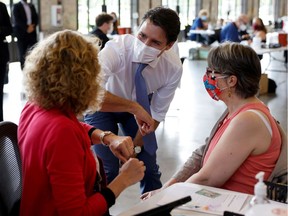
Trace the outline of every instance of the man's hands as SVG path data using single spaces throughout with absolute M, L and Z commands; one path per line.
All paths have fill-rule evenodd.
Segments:
M 112 153 L 123 162 L 125 162 L 134 155 L 134 145 L 132 140 L 131 137 L 127 136 L 117 136 L 113 134 L 114 138 L 112 141 L 110 141 L 109 147 Z
M 154 131 L 155 130 L 154 125 L 154 121 L 153 119 L 144 108 L 137 103 L 138 106 L 137 107 L 134 111 L 133 113 L 138 126 L 140 132 L 142 136 L 146 136 L 145 135 L 150 133 Z
M 34 24 L 30 24 L 29 26 L 28 24 L 27 33 L 32 33 L 35 29 L 35 25 Z
M 134 115 L 141 134 L 143 136 L 150 133 L 155 130 L 154 125 L 154 121 L 150 115 L 141 105 L 134 101 L 129 100 L 115 95 L 107 91 L 106 90 L 105 94 L 101 109 L 102 112 L 128 112 Z

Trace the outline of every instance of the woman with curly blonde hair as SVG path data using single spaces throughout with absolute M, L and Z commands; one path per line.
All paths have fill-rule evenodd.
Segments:
M 79 33 L 72 31 L 66 30 L 55 33 L 37 44 L 27 57 L 24 68 L 24 74 L 28 100 L 21 114 L 18 131 L 18 138 L 22 162 L 23 184 L 20 215 L 101 215 L 107 214 L 109 207 L 115 203 L 115 199 L 125 188 L 143 179 L 145 167 L 142 161 L 135 158 L 130 158 L 133 154 L 133 143 L 131 137 L 119 137 L 112 133 L 106 133 L 78 121 L 77 116 L 88 110 L 94 111 L 99 109 L 102 99 L 106 97 L 100 85 L 101 78 L 97 42 L 95 38 L 85 37 Z M 115 180 L 108 185 L 106 183 L 101 161 L 91 150 L 92 143 L 102 143 L 124 162 L 119 174 Z M 141 115 L 141 109 L 133 113 Z M 104 109 L 109 108 L 104 101 Z

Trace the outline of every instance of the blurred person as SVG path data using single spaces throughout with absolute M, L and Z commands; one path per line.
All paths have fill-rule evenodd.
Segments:
M 223 27 L 222 28 L 220 36 L 220 41 L 223 42 L 227 41 L 234 42 L 241 42 L 242 40 L 246 40 L 250 38 L 249 34 L 247 32 L 247 26 L 249 22 L 249 19 L 247 15 L 243 14 L 241 14 L 237 19 L 236 21 L 228 23 Z
M 6 40 L 6 36 L 11 35 L 12 31 L 12 26 L 11 24 L 9 15 L 5 4 L 1 2 L 0 3 L 0 121 L 3 121 L 3 94 L 4 82 L 7 71 L 8 64 L 9 60 L 9 53 L 8 44 Z
M 101 49 L 103 49 L 105 45 L 109 40 L 109 39 L 107 36 L 108 33 L 112 33 L 113 25 L 113 18 L 111 15 L 104 13 L 102 13 L 98 15 L 95 20 L 96 28 L 89 34 L 92 34 L 96 36 L 100 39 L 101 43 Z
M 15 35 L 17 38 L 17 46 L 18 46 L 21 68 L 22 70 L 24 66 L 25 56 L 27 51 L 37 42 L 37 38 L 36 27 L 38 24 L 38 15 L 34 6 L 32 3 L 28 3 L 27 0 L 21 0 L 21 1 L 13 5 L 13 21 L 14 19 L 13 27 Z
M 224 25 L 224 20 L 225 19 L 222 18 L 218 19 L 216 25 L 216 29 L 221 29 Z
M 252 23 L 253 31 L 253 37 L 257 37 L 261 38 L 261 42 L 266 43 L 266 38 L 267 30 L 264 24 L 263 23 L 262 19 L 258 17 L 257 17 L 255 18 L 254 18 Z
M 193 22 L 192 26 L 191 26 L 190 30 L 207 30 L 208 28 L 208 20 L 209 14 L 207 10 L 205 9 L 203 9 L 199 11 L 198 16 Z M 189 38 L 190 40 L 199 42 L 204 43 L 207 39 L 204 35 L 191 33 L 189 36 Z
M 119 34 L 118 30 L 118 26 L 119 24 L 117 16 L 115 12 L 111 12 L 112 13 L 110 13 L 112 17 L 113 15 L 113 30 L 111 34 L 114 35 Z
M 253 31 L 253 37 L 256 37 L 261 39 L 261 43 L 266 43 L 266 38 L 267 30 L 261 18 L 255 17 L 257 18 L 254 18 L 252 23 Z M 263 55 L 258 55 L 259 59 L 261 60 L 263 57 Z
M 161 121 L 163 121 L 179 84 L 182 74 L 182 65 L 178 54 L 174 51 L 173 47 L 180 31 L 180 21 L 176 12 L 170 9 L 162 7 L 156 7 L 146 12 L 143 18 L 136 36 L 130 34 L 120 35 L 114 40 L 109 40 L 99 54 L 100 60 L 105 79 L 105 87 L 110 93 L 129 100 L 137 101 L 150 112 L 154 120 L 154 129 L 156 129 Z M 133 138 L 134 145 L 138 147 L 139 151 L 136 157 L 144 162 L 146 169 L 144 178 L 140 183 L 141 193 L 156 189 L 162 186 L 160 179 L 161 175 L 156 160 L 157 141 L 154 133 L 147 135 L 140 132 L 138 128 L 133 116 L 126 112 L 117 112 L 119 113 L 103 112 L 95 112 L 93 115 L 89 114 L 84 117 L 85 122 L 92 125 L 97 128 L 110 131 L 117 134 L 119 129 L 125 134 Z M 117 175 L 119 171 L 119 159 L 114 156 L 105 146 L 95 145 L 95 151 L 103 160 L 108 182 L 111 182 Z M 145 106 L 141 104 L 145 101 Z M 147 89 L 139 89 L 143 87 Z
M 225 42 L 217 47 L 213 47 L 208 55 L 208 66 L 203 78 L 205 88 L 212 99 L 218 101 L 223 101 L 227 107 L 227 109 L 216 123 L 211 132 L 209 138 L 206 139 L 206 144 L 202 146 L 191 155 L 183 166 L 162 188 L 163 189 L 177 182 L 187 182 L 230 190 L 250 194 L 254 194 L 254 186 L 257 182 L 255 175 L 261 171 L 265 172 L 264 180 L 274 177 L 276 165 L 280 154 L 281 146 L 281 141 L 280 129 L 268 108 L 261 100 L 256 97 L 259 89 L 259 83 L 261 75 L 261 65 L 257 55 L 251 47 L 235 43 L 231 43 Z M 157 190 L 143 195 L 141 199 L 145 199 L 161 190 Z M 282 161 L 286 167 L 285 171 L 287 174 L 287 156 Z
M 144 175 L 145 165 L 136 158 L 130 158 L 133 154 L 133 143 L 130 137 L 119 137 L 112 133 L 108 135 L 98 129 L 78 121 L 77 117 L 88 110 L 93 111 L 99 109 L 103 100 L 103 106 L 107 102 L 103 90 L 100 85 L 101 80 L 100 67 L 98 60 L 98 50 L 96 38 L 81 35 L 80 33 L 68 30 L 63 30 L 49 36 L 35 46 L 33 50 L 27 56 L 23 72 L 27 93 L 28 101 L 21 114 L 18 130 L 18 139 L 22 164 L 23 179 L 20 215 L 45 215 L 49 216 L 56 215 L 108 215 L 108 210 L 115 202 L 116 197 L 126 188 L 142 179 Z M 100 143 L 104 145 L 124 163 L 115 179 L 107 185 L 101 161 L 91 149 L 92 143 Z M 121 109 L 118 105 L 113 103 L 109 111 Z

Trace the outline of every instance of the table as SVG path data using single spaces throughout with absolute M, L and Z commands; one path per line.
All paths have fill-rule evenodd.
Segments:
M 288 46 L 283 46 L 285 47 L 273 48 L 259 48 L 261 49 L 254 48 L 255 52 L 259 55 L 262 55 L 266 53 L 270 53 L 268 54 L 275 52 L 279 52 L 283 51 L 288 50 Z
M 148 199 L 143 201 L 124 212 L 118 215 L 121 216 L 134 215 L 148 210 L 154 208 L 158 206 L 162 203 L 163 204 L 167 202 L 171 202 L 181 198 L 190 195 L 192 198 L 192 202 L 196 198 L 197 200 L 195 191 L 205 190 L 212 191 L 212 193 L 217 193 L 225 195 L 229 194 L 229 195 L 233 196 L 233 200 L 231 197 L 231 202 L 238 203 L 243 203 L 239 201 L 241 197 L 245 198 L 245 202 L 240 206 L 236 207 L 242 209 L 239 211 L 232 211 L 244 214 L 247 210 L 249 206 L 249 202 L 252 197 L 252 195 L 245 194 L 218 188 L 200 185 L 189 183 L 176 183 Z M 177 208 L 172 211 L 171 215 L 175 216 L 182 215 L 180 216 L 191 215 L 195 216 L 222 215 L 217 212 L 213 212 L 213 210 L 207 210 L 200 212 L 196 208 L 192 209 L 186 210 L 182 208 Z M 277 206 L 287 208 L 287 204 L 270 201 Z
M 208 44 L 209 39 L 209 35 L 210 36 L 215 34 L 215 31 L 213 30 L 207 29 L 209 30 L 190 30 L 187 35 L 189 37 L 192 35 L 190 34 L 195 34 L 196 36 L 196 41 L 199 42 L 207 44 L 205 43 L 207 42 Z M 200 36 L 201 34 L 202 36 L 202 37 Z M 204 40 L 206 41 L 203 41 Z
M 286 70 L 278 70 L 278 69 L 276 70 L 274 69 L 270 71 L 283 72 L 287 72 L 287 61 L 285 62 L 282 61 L 273 57 L 272 54 L 274 52 L 281 52 L 286 51 L 287 53 L 288 49 L 288 46 L 283 46 L 285 47 L 273 48 L 259 48 L 261 49 L 254 48 L 252 47 L 258 55 L 262 55 L 266 53 L 270 54 L 269 55 L 269 62 L 265 69 L 264 70 L 264 71 L 269 70 L 270 63 L 274 60 L 282 62 L 286 68 Z
M 215 34 L 215 31 L 213 30 L 208 30 L 210 29 L 206 30 L 190 30 L 188 34 L 198 34 L 207 35 L 211 35 Z

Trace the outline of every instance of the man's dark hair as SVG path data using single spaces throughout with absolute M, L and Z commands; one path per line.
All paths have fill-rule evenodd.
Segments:
M 97 27 L 101 27 L 104 23 L 108 23 L 112 21 L 113 21 L 113 17 L 110 15 L 106 13 L 102 13 L 98 15 L 95 20 L 95 23 Z
M 167 45 L 168 43 L 176 41 L 179 33 L 180 31 L 180 21 L 179 17 L 176 12 L 171 9 L 162 7 L 156 7 L 147 11 L 144 15 L 142 19 L 141 26 L 148 18 L 154 25 L 158 26 L 163 29 L 166 34 L 167 41 Z

